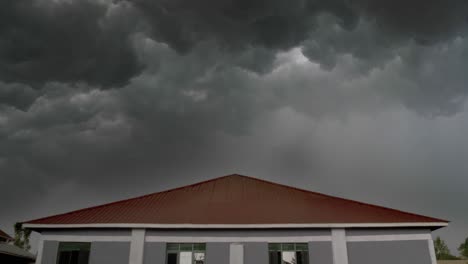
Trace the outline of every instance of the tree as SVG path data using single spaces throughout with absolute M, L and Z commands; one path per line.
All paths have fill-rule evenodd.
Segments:
M 465 243 L 460 244 L 460 247 L 459 245 L 458 250 L 461 256 L 465 258 L 468 258 L 468 238 L 466 238 L 464 242 Z
M 439 237 L 437 237 L 434 241 L 434 247 L 437 260 L 452 260 L 459 259 L 451 254 L 449 249 L 444 240 L 443 240 Z
M 31 230 L 23 228 L 22 223 L 16 223 L 14 226 L 15 232 L 14 245 L 19 247 L 25 250 L 29 250 L 31 248 L 29 238 L 30 238 Z

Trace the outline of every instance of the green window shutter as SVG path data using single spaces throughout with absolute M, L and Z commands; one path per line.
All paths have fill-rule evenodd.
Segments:
M 90 251 L 91 243 L 83 242 L 60 242 L 59 245 L 59 252 L 62 251 Z
M 167 251 L 179 251 L 179 244 L 177 243 L 167 243 Z
M 285 243 L 283 244 L 282 245 L 282 251 L 294 251 L 295 249 L 295 244 L 293 243 Z
M 193 244 L 187 243 L 181 243 L 180 246 L 180 251 L 193 251 Z
M 308 251 L 308 244 L 306 243 L 297 243 L 296 246 L 296 251 Z
M 269 246 L 269 251 L 281 251 L 281 244 L 279 243 L 271 243 L 267 246 Z
M 206 249 L 206 244 L 202 243 L 195 243 L 197 244 L 193 244 L 193 247 L 194 251 L 205 251 Z

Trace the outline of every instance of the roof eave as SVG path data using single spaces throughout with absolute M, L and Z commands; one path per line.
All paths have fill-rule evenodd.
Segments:
M 189 224 L 164 224 L 132 223 L 104 223 L 82 224 L 43 224 L 25 223 L 24 227 L 34 230 L 47 229 L 54 229 L 99 228 L 137 228 L 160 229 L 264 229 L 313 228 L 430 228 L 432 231 L 449 225 L 447 222 L 409 222 L 407 223 L 339 223 L 305 224 Z

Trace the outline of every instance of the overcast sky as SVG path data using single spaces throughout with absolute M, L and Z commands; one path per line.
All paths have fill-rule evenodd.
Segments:
M 450 220 L 451 226 L 435 233 L 446 239 L 453 252 L 468 234 L 468 101 L 468 1 L 464 0 L 200 0 L 79 0 L 7 0 L 0 4 L 0 227 L 11 234 L 13 223 L 161 190 L 232 173 L 244 174 L 312 190 Z

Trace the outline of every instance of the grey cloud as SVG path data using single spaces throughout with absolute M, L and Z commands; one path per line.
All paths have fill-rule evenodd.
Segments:
M 352 56 L 355 60 L 356 66 L 366 73 L 373 68 L 381 66 L 398 55 L 398 49 L 406 46 L 413 42 L 411 39 L 389 33 L 381 30 L 375 21 L 371 21 L 366 18 L 361 18 L 352 29 L 346 29 L 339 25 L 336 17 L 327 15 L 323 15 L 318 18 L 317 27 L 314 33 L 314 37 L 306 40 L 301 44 L 303 53 L 311 60 L 319 63 L 324 69 L 331 70 L 335 67 L 341 56 L 347 55 Z
M 346 31 L 354 30 L 358 23 L 363 20 L 374 24 L 378 30 L 383 31 L 378 35 L 386 37 L 378 41 L 393 43 L 393 38 L 402 39 L 411 39 L 423 44 L 428 44 L 451 38 L 459 33 L 466 27 L 468 4 L 463 0 L 441 1 L 369 1 L 365 0 L 347 1 L 342 0 L 326 1 L 301 0 L 285 2 L 281 1 L 233 1 L 229 0 L 219 1 L 206 0 L 195 4 L 186 0 L 164 1 L 130 0 L 145 15 L 151 26 L 153 36 L 156 40 L 165 42 L 179 51 L 186 52 L 198 42 L 204 40 L 216 40 L 223 47 L 227 49 L 243 49 L 252 46 L 260 46 L 277 50 L 285 50 L 296 46 L 306 40 L 315 40 L 320 41 L 322 36 L 315 31 L 319 22 L 317 18 L 324 14 L 330 14 L 336 17 L 337 26 Z
M 465 37 L 452 40 L 436 46 L 423 48 L 411 46 L 403 52 L 406 64 L 405 62 L 397 73 L 403 79 L 407 80 L 408 85 L 396 88 L 388 87 L 385 93 L 397 94 L 404 104 L 423 114 L 440 115 L 451 115 L 458 112 L 465 102 L 467 94 L 466 92 L 468 77 L 465 73 L 466 66 L 466 62 L 468 58 L 468 39 Z
M 459 0 L 440 1 L 434 0 L 427 1 L 421 0 L 415 0 L 407 1 L 403 0 L 391 1 L 358 0 L 349 2 L 356 3 L 356 6 L 363 11 L 366 16 L 376 21 L 380 29 L 388 33 L 401 35 L 412 38 L 418 42 L 425 44 L 429 44 L 452 37 L 458 34 L 465 29 L 468 21 L 468 17 L 467 13 L 468 5 L 467 1 Z
M 447 46 L 450 53 L 438 48 L 427 48 L 415 62 L 424 65 L 434 61 L 429 72 L 422 67 L 410 75 L 403 74 L 412 69 L 409 64 L 394 60 L 381 69 L 371 71 L 369 75 L 356 74 L 354 59 L 339 55 L 338 65 L 332 70 L 324 70 L 304 58 L 298 49 L 275 56 L 272 72 L 260 76 L 235 65 L 239 57 L 227 55 L 217 48 L 213 42 L 201 42 L 188 54 L 177 53 L 168 46 L 142 36 L 135 41 L 140 62 L 146 66 L 145 70 L 120 89 L 101 91 L 98 86 L 89 86 L 85 84 L 47 83 L 29 107 L 22 110 L 12 107 L 4 107 L 0 113 L 0 157 L 4 157 L 9 171 L 19 167 L 30 168 L 44 177 L 59 182 L 73 180 L 82 183 L 105 184 L 112 175 L 117 175 L 115 181 L 125 180 L 124 175 L 147 175 L 154 171 L 174 171 L 181 163 L 190 166 L 199 166 L 197 160 L 203 157 L 211 158 L 210 153 L 217 143 L 213 141 L 220 133 L 242 138 L 250 133 L 252 125 L 269 112 L 288 107 L 318 120 L 332 118 L 342 119 L 363 113 L 385 111 L 401 104 L 412 110 L 430 113 L 439 113 L 441 108 L 454 114 L 465 100 L 458 100 L 454 106 L 443 104 L 464 95 L 463 85 L 466 81 L 461 71 L 463 63 L 456 58 L 465 52 L 466 46 L 462 38 Z M 288 142 L 284 151 L 278 151 L 278 157 L 293 157 L 308 156 L 308 150 L 296 153 L 300 143 Z M 447 82 L 446 97 L 438 97 L 440 73 L 455 82 Z M 294 167 L 307 170 L 311 167 L 304 161 Z M 443 60 L 448 53 L 453 58 L 444 64 Z M 424 97 L 427 92 L 432 99 L 425 104 Z M 25 166 L 10 166 L 22 162 Z
M 103 90 L 85 85 L 72 85 L 60 83 L 49 83 L 42 89 L 43 93 L 24 111 L 11 107 L 2 110 L 3 124 L 0 128 L 0 157 L 5 157 L 7 164 L 23 162 L 35 172 L 44 171 L 45 175 L 37 176 L 46 182 L 54 181 L 58 184 L 72 180 L 80 183 L 106 184 L 112 175 L 118 177 L 112 181 L 117 184 L 117 178 L 124 180 L 123 175 L 133 174 L 143 176 L 147 174 L 146 170 L 166 170 L 176 168 L 180 162 L 190 163 L 191 157 L 200 155 L 200 148 L 211 145 L 210 140 L 219 131 L 227 131 L 234 134 L 245 133 L 248 125 L 262 107 L 255 107 L 254 89 L 245 78 L 249 74 L 238 68 L 223 69 L 210 76 L 211 65 L 217 57 L 207 58 L 205 66 L 199 64 L 199 58 L 203 53 L 203 46 L 200 50 L 201 54 L 194 53 L 189 56 L 181 56 L 169 48 L 153 42 L 148 58 L 152 62 L 152 58 L 158 58 L 164 66 L 155 76 L 149 65 L 147 71 L 132 80 L 129 85 L 117 90 Z M 15 166 L 8 166 L 8 172 L 11 176 L 18 172 L 13 172 Z
M 394 49 L 411 41 L 432 45 L 460 34 L 466 25 L 466 12 L 468 8 L 465 1 L 454 0 L 442 3 L 438 1 L 393 1 L 390 6 L 388 2 L 363 0 L 351 1 L 338 0 L 328 1 L 299 0 L 286 3 L 282 1 L 230 1 L 205 1 L 195 4 L 185 0 L 169 1 L 155 1 L 139 0 L 94 2 L 86 0 L 62 1 L 48 1 L 44 0 L 4 2 L 0 31 L 0 78 L 6 82 L 23 82 L 38 87 L 49 81 L 75 82 L 82 81 L 103 87 L 122 86 L 143 70 L 135 54 L 134 36 L 139 33 L 148 34 L 158 42 L 163 42 L 182 54 L 188 54 L 197 46 L 204 42 L 216 43 L 215 48 L 227 56 L 240 57 L 232 63 L 261 74 L 271 71 L 275 53 L 303 45 L 305 55 L 329 69 L 334 65 L 338 54 L 350 54 L 365 61 L 363 67 L 371 68 L 382 60 L 387 60 L 395 56 Z M 334 18 L 326 22 L 322 20 L 324 13 Z
M 468 44 L 466 37 L 461 37 L 435 45 L 423 47 L 413 42 L 391 50 L 392 55 L 383 61 L 375 57 L 375 63 L 373 67 L 359 58 L 345 54 L 331 52 L 335 66 L 331 69 L 324 69 L 315 64 L 291 64 L 289 70 L 267 76 L 267 86 L 274 90 L 282 102 L 289 102 L 292 107 L 315 117 L 319 117 L 329 113 L 343 115 L 354 110 L 368 112 L 386 108 L 390 105 L 399 104 L 426 117 L 456 114 L 463 107 L 467 93 L 466 84 L 468 80 L 465 73 Z
M 131 2 L 145 15 L 150 24 L 153 36 L 156 40 L 165 42 L 182 53 L 189 51 L 196 43 L 206 40 L 215 40 L 222 47 L 228 51 L 234 51 L 255 46 L 259 46 L 276 50 L 280 49 L 284 50 L 296 46 L 302 41 L 308 38 L 314 26 L 316 16 L 323 12 L 329 12 L 340 17 L 342 24 L 348 26 L 353 24 L 356 14 L 352 13 L 351 7 L 346 5 L 341 1 L 318 2 L 297 0 L 286 3 L 281 1 L 271 1 L 267 3 L 263 1 L 232 1 L 228 0 L 220 1 L 206 1 L 195 4 L 185 0 L 173 1 L 158 1 L 132 0 Z
M 68 1 L 24 0 L 17 1 L 7 1 L 1 4 L 0 13 L 0 79 L 6 82 L 22 82 L 38 87 L 49 81 L 76 82 L 82 81 L 105 86 L 117 86 L 126 83 L 130 77 L 139 72 L 140 68 L 133 50 L 131 37 L 135 29 L 135 18 L 131 13 L 131 8 L 124 3 L 107 5 L 93 1 L 83 0 Z
M 6 106 L 6 105 L 15 107 L 21 109 L 26 109 L 39 95 L 39 93 L 28 85 L 17 83 L 4 83 L 0 82 L 0 106 Z
M 140 60 L 147 68 L 121 89 L 100 91 L 99 87 L 48 82 L 42 90 L 42 94 L 24 111 L 9 106 L 1 111 L 0 142 L 0 157 L 4 157 L 11 175 L 20 172 L 14 172 L 16 167 L 31 168 L 46 182 L 52 180 L 58 184 L 72 180 L 80 184 L 105 185 L 111 177 L 117 186 L 129 174 L 141 179 L 153 172 L 176 171 L 180 163 L 190 167 L 207 166 L 199 160 L 214 159 L 210 153 L 226 142 L 217 142 L 220 133 L 241 138 L 249 135 L 254 124 L 273 111 L 287 107 L 318 120 L 336 118 L 344 120 L 348 117 L 364 113 L 385 111 L 401 104 L 406 105 L 408 109 L 426 112 L 438 111 L 408 100 L 413 93 L 414 98 L 424 97 L 424 90 L 402 85 L 415 80 L 433 83 L 427 74 L 414 79 L 401 74 L 408 65 L 395 62 L 367 76 L 355 74 L 353 60 L 340 56 L 339 65 L 330 71 L 322 69 L 302 56 L 299 49 L 278 55 L 273 63 L 274 69 L 271 73 L 257 75 L 232 64 L 236 58 L 224 54 L 211 42 L 199 43 L 190 54 L 179 54 L 166 45 L 142 37 L 137 42 Z M 301 146 L 301 142 L 290 141 L 274 151 L 284 167 L 277 170 L 286 172 L 293 167 L 299 173 L 321 165 L 321 156 Z M 430 61 L 438 56 L 429 48 L 424 56 Z M 315 156 L 316 162 L 310 163 L 300 156 Z M 459 73 L 454 73 L 460 83 L 465 82 Z M 429 88 L 437 95 L 437 85 Z M 442 103 L 434 101 L 430 105 L 437 107 Z M 461 50 L 451 49 L 454 57 Z M 449 94 L 455 95 L 462 91 L 455 90 Z M 25 166 L 11 166 L 21 163 Z M 433 71 L 439 71 L 436 66 Z

